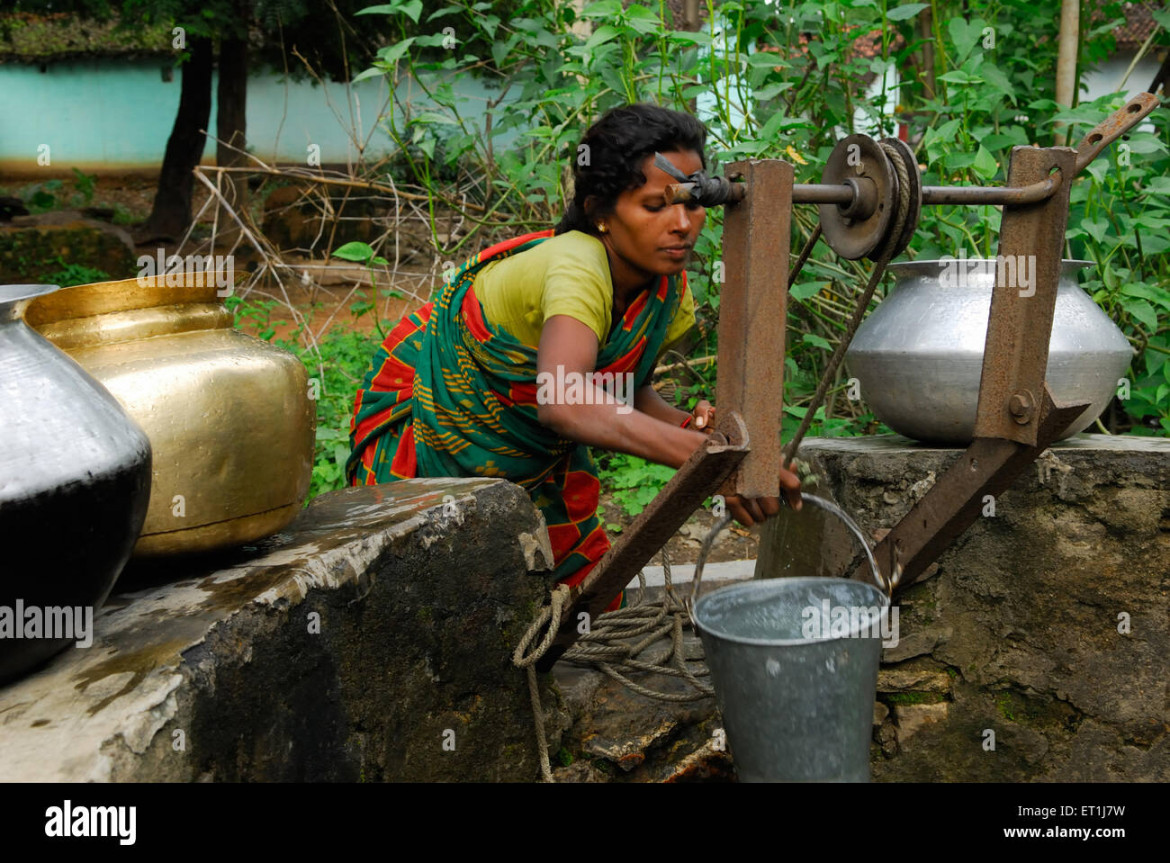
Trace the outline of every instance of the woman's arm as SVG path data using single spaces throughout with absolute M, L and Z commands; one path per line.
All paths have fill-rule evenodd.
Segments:
M 636 409 L 664 422 L 680 427 L 691 414 L 672 406 L 665 401 L 652 386 L 647 385 L 637 390 L 634 405 Z
M 642 409 L 610 402 L 599 389 L 592 404 L 566 404 L 563 394 L 550 387 L 538 407 L 539 421 L 563 437 L 589 445 L 630 454 L 678 469 L 705 440 L 705 433 L 683 428 L 673 422 L 675 414 L 685 418 L 687 414 L 672 408 L 654 394 L 660 409 L 640 390 L 635 398 L 652 411 L 671 411 L 670 420 L 660 419 Z M 546 319 L 538 349 L 538 381 L 545 375 L 551 375 L 546 380 L 571 382 L 595 370 L 598 342 L 596 335 L 589 326 L 568 316 L 557 315 Z M 747 499 L 732 495 L 726 498 L 728 509 L 736 520 L 748 528 L 779 512 L 780 498 Z M 800 481 L 793 470 L 780 469 L 780 490 L 793 508 L 800 509 Z M 711 417 L 714 411 L 704 402 L 702 416 Z
M 645 399 L 641 391 L 635 394 L 635 406 L 616 404 L 599 389 L 594 393 L 593 404 L 566 404 L 565 395 L 551 387 L 541 390 L 547 394 L 537 409 L 540 422 L 564 437 L 589 445 L 630 454 L 678 469 L 706 438 L 703 433 L 679 427 L 686 414 L 671 408 L 658 398 L 662 407 L 680 416 L 677 423 L 666 421 L 642 409 Z M 598 338 L 589 326 L 569 316 L 555 315 L 545 321 L 538 350 L 538 379 L 569 382 L 586 381 L 597 365 Z

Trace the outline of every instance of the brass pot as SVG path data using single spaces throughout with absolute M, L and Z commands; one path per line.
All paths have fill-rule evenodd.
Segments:
M 26 321 L 68 354 L 115 396 L 148 435 L 154 454 L 151 496 L 143 530 L 133 552 L 138 557 L 220 549 L 253 541 L 279 530 L 297 515 L 310 485 L 316 416 L 304 366 L 294 355 L 233 329 L 233 316 L 217 297 L 215 285 L 143 286 L 134 279 L 71 287 L 36 299 L 26 311 Z

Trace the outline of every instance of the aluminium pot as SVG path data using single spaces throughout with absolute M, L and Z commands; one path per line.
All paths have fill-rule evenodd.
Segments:
M 890 264 L 897 283 L 859 328 L 844 358 L 850 375 L 858 379 L 861 399 L 868 404 L 877 418 L 902 435 L 932 444 L 966 446 L 973 438 L 991 298 L 996 280 L 995 259 L 946 259 Z M 1107 407 L 1134 355 L 1125 335 L 1077 284 L 1076 273 L 1092 262 L 1064 260 L 1058 284 L 1046 378 L 1056 400 L 1089 405 L 1061 436 L 1061 440 L 1086 429 Z

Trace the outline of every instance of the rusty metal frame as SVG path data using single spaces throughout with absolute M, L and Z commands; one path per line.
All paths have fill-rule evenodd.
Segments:
M 922 204 L 1003 204 L 998 260 L 1034 255 L 1033 290 L 1021 292 L 1018 284 L 1008 284 L 1006 267 L 999 267 L 990 311 L 974 441 L 874 550 L 887 580 L 901 588 L 908 586 L 980 515 L 984 496 L 1002 493 L 1087 406 L 1056 403 L 1044 378 L 1073 177 L 1107 145 L 1150 113 L 1160 102 L 1146 92 L 1089 133 L 1077 149 L 1015 147 L 1011 153 L 1007 188 L 927 187 L 922 190 Z M 780 160 L 754 160 L 729 166 L 728 177 L 738 173 L 747 183 L 730 195 L 724 226 L 725 283 L 721 292 L 719 332 L 718 431 L 698 449 L 570 596 L 553 644 L 537 667 L 545 672 L 576 639 L 578 614 L 599 615 L 704 499 L 732 479 L 726 489 L 748 496 L 778 496 L 782 457 L 780 435 L 791 211 L 794 202 L 850 203 L 856 191 L 848 186 L 793 185 L 794 167 Z M 870 579 L 869 563 L 861 564 L 852 577 Z M 679 187 L 679 200 L 686 200 L 686 189 Z
M 728 174 L 742 174 L 749 192 L 741 203 L 725 209 L 723 258 L 726 281 L 721 290 L 718 329 L 718 365 L 715 403 L 719 411 L 726 409 L 741 414 L 751 435 L 752 448 L 734 477 L 734 493 L 747 497 L 778 497 L 782 456 L 780 434 L 785 353 L 793 165 L 779 160 L 753 160 L 730 164 Z
M 1087 404 L 1064 405 L 1054 401 L 1045 379 L 1050 338 L 1069 207 L 1071 181 L 1077 166 L 1077 153 L 1073 149 L 1016 147 L 1012 150 L 1008 173 L 1009 184 L 1020 186 L 1036 184 L 1056 175 L 1060 178 L 1051 197 L 1035 203 L 1013 203 L 1003 207 L 995 286 L 992 294 L 973 443 L 875 548 L 875 559 L 899 588 L 910 586 L 941 553 L 979 517 L 985 496 L 1001 494 L 1086 408 Z M 1022 259 L 1031 270 L 1031 283 L 1024 290 L 1014 264 Z M 864 563 L 853 573 L 856 578 L 870 578 L 869 563 Z M 1013 262 L 1010 280 L 1008 262 Z
M 1054 171 L 1067 178 L 1050 198 L 1038 203 L 1003 207 L 996 280 L 993 292 L 985 347 L 974 437 L 1012 440 L 1035 447 L 1038 441 L 1038 417 L 1047 364 L 1049 345 L 1068 214 L 1071 180 L 1077 153 L 1069 148 L 1041 149 L 1017 146 L 1012 151 L 1008 175 L 1010 181 L 1029 183 L 1046 177 Z M 1018 264 L 1031 270 L 1031 284 L 1022 288 Z

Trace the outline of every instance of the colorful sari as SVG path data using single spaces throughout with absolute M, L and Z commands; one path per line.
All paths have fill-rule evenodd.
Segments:
M 487 321 L 475 292 L 475 274 L 490 261 L 521 253 L 553 236 L 552 230 L 519 237 L 493 246 L 463 264 L 436 299 L 403 318 L 386 337 L 356 396 L 350 436 L 353 450 L 345 466 L 350 485 L 369 485 L 422 476 L 505 478 L 523 487 L 544 515 L 554 555 L 556 579 L 572 586 L 580 582 L 611 546 L 598 515 L 600 485 L 595 464 L 587 446 L 560 437 L 537 420 L 537 351 Z M 598 353 L 597 373 L 633 374 L 636 389 L 649 383 L 659 351 L 685 291 L 685 277 L 662 277 L 656 289 L 648 289 L 635 298 Z

